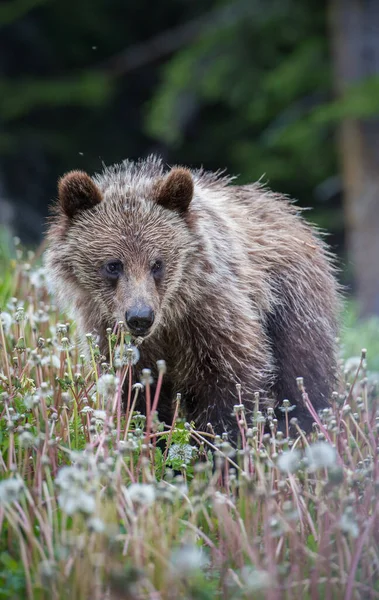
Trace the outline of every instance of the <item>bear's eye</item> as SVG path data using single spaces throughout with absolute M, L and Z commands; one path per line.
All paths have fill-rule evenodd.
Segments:
M 102 270 L 105 276 L 111 279 L 116 279 L 120 276 L 123 271 L 123 265 L 121 261 L 117 260 L 114 260 L 110 261 L 104 265 Z
M 159 277 L 163 272 L 163 261 L 159 259 L 158 259 L 154 261 L 151 267 L 151 273 L 152 273 L 154 277 Z

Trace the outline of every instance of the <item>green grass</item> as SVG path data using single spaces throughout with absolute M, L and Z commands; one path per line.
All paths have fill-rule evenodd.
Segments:
M 57 313 L 32 255 L 23 256 L 20 249 L 16 262 L 4 255 L 0 294 L 3 309 L 0 346 L 0 599 L 66 600 L 169 599 L 251 599 L 379 598 L 379 523 L 377 493 L 379 488 L 377 392 L 366 372 L 366 359 L 359 354 L 362 346 L 368 347 L 368 365 L 377 368 L 379 351 L 373 325 L 349 325 L 342 336 L 345 358 L 359 356 L 357 371 L 348 360 L 344 386 L 334 394 L 330 410 L 317 417 L 313 433 L 305 437 L 295 422 L 291 439 L 277 432 L 274 414 L 269 414 L 271 434 L 265 434 L 262 414 L 247 418 L 243 404 L 234 408 L 241 430 L 240 450 L 233 449 L 227 439 L 200 432 L 180 418 L 180 409 L 171 429 L 158 422 L 155 410 L 159 397 L 151 397 L 151 411 L 145 416 L 132 410 L 142 385 L 133 386 L 132 353 L 122 332 L 110 336 L 112 363 L 104 362 L 92 337 L 87 338 L 88 356 L 83 356 L 73 326 Z M 126 407 L 121 404 L 121 385 L 124 380 L 130 384 Z M 300 381 L 299 396 L 291 402 L 310 402 Z M 160 363 L 158 386 L 165 376 L 164 363 Z M 143 382 L 146 394 L 150 393 L 149 372 Z M 291 419 L 291 407 L 282 406 Z
M 7 229 L 0 227 L 0 301 L 0 308 L 5 305 L 6 301 L 11 297 L 14 283 L 15 285 L 14 270 L 15 263 L 12 260 L 12 242 L 11 237 Z
M 357 315 L 358 311 L 354 302 L 348 302 L 345 307 L 343 325 L 341 335 L 341 340 L 342 352 L 345 359 L 350 357 L 359 356 L 362 343 L 364 343 L 368 351 L 368 357 L 367 362 L 370 372 L 377 374 L 379 380 L 379 317 L 373 317 L 363 320 L 359 320 Z

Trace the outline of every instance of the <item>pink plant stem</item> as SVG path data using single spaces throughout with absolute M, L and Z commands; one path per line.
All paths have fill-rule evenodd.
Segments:
M 363 362 L 363 355 L 362 355 L 352 384 L 350 388 L 349 393 L 343 405 L 342 410 L 346 404 L 350 401 L 352 397 L 352 393 L 356 384 L 360 370 L 361 370 Z
M 368 435 L 371 445 L 372 451 L 377 447 L 377 445 L 373 428 L 375 421 L 377 413 L 377 398 L 373 402 L 372 408 L 371 417 L 366 413 L 367 417 L 366 421 L 368 429 Z M 374 460 L 374 469 L 373 478 L 375 482 L 378 482 L 379 476 L 379 469 L 378 452 L 373 451 Z
M 236 418 L 238 427 L 241 435 L 242 446 L 244 449 L 246 445 L 245 432 L 243 427 L 240 423 L 240 421 L 243 419 L 240 419 L 238 414 L 236 414 Z
M 365 529 L 357 543 L 356 549 L 350 569 L 347 584 L 344 600 L 351 600 L 353 592 L 354 582 L 356 572 L 363 549 L 365 543 L 368 536 L 371 531 L 377 515 L 378 509 L 378 503 L 376 503 L 373 510 L 373 513 L 367 524 Z
M 155 393 L 152 408 L 152 415 L 157 409 L 158 404 L 163 378 L 163 372 L 161 371 L 158 376 L 157 384 Z
M 289 473 L 288 476 L 290 484 L 292 490 L 296 505 L 299 517 L 301 533 L 303 534 L 304 532 L 304 525 L 302 517 L 303 511 L 302 512 L 302 507 L 299 500 L 299 494 L 294 476 L 292 476 L 294 475 Z
M 129 375 L 128 390 L 127 401 L 126 416 L 128 419 L 131 406 L 131 402 L 132 384 L 132 369 L 130 364 L 128 367 Z
M 304 391 L 302 394 L 302 398 L 307 408 L 311 414 L 313 418 L 317 424 L 327 440 L 329 441 L 329 443 L 333 445 L 333 442 L 328 432 L 320 420 L 309 399 L 308 394 Z M 337 452 L 337 459 L 338 463 L 342 465 L 344 463 L 343 462 L 339 454 Z
M 121 417 L 122 395 L 122 391 L 127 372 L 128 366 L 126 370 L 126 371 L 118 387 L 117 394 L 117 444 L 118 444 L 120 440 L 121 421 Z
M 148 443 L 148 439 L 151 429 L 151 399 L 150 388 L 150 384 L 147 380 L 146 385 L 146 434 L 145 443 Z
M 14 443 L 14 436 L 12 432 L 11 431 L 9 438 L 8 458 L 8 468 L 11 472 L 11 468 L 13 464 Z M 14 457 L 15 459 L 15 463 L 16 461 L 16 457 Z
M 99 440 L 95 456 L 96 460 L 98 459 L 100 452 L 104 444 L 104 440 L 105 438 L 104 433 L 99 436 Z

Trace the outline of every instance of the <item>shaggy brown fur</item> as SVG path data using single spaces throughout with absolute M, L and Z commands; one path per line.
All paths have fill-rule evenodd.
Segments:
M 302 404 L 295 378 L 302 376 L 310 398 L 317 411 L 327 405 L 334 384 L 335 366 L 335 341 L 339 300 L 330 257 L 325 245 L 300 216 L 298 209 L 285 198 L 269 191 L 261 185 L 231 186 L 230 179 L 215 174 L 176 168 L 167 173 L 159 159 L 153 157 L 137 163 L 127 162 L 107 169 L 92 179 L 80 172 L 69 173 L 60 183 L 57 210 L 49 229 L 46 262 L 50 278 L 63 306 L 71 308 L 82 333 L 97 331 L 105 353 L 105 329 L 123 318 L 134 303 L 142 303 L 154 309 L 155 319 L 152 329 L 141 345 L 140 368 L 153 365 L 157 359 L 165 358 L 167 365 L 166 383 L 160 402 L 160 417 L 169 420 L 172 400 L 177 391 L 182 394 L 188 419 L 194 421 L 199 429 L 211 422 L 217 432 L 237 430 L 232 406 L 237 403 L 236 383 L 241 383 L 243 402 L 249 411 L 253 405 L 254 392 L 259 391 L 263 400 L 276 405 L 286 398 L 298 406 L 291 416 L 297 416 L 306 430 L 312 421 Z M 104 276 L 104 264 L 116 260 L 122 264 L 123 272 L 111 281 Z M 152 275 L 157 259 L 164 266 L 159 276 Z

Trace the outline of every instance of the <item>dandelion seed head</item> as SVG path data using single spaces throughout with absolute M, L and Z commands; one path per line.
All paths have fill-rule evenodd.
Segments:
M 35 437 L 29 432 L 25 431 L 19 435 L 18 439 L 20 446 L 24 448 L 28 448 L 33 447 L 34 444 L 35 446 L 36 441 Z
M 154 503 L 156 496 L 155 488 L 152 484 L 140 483 L 134 483 L 127 487 L 123 486 L 122 489 L 124 496 L 133 502 L 133 503 L 145 506 L 148 506 Z
M 35 289 L 40 289 L 44 287 L 45 287 L 46 277 L 46 270 L 43 266 L 39 268 L 30 272 L 29 276 L 30 282 Z
M 3 327 L 4 333 L 8 333 L 11 327 L 12 323 L 12 316 L 7 312 L 1 312 L 0 315 L 1 322 Z
M 39 575 L 44 585 L 50 585 L 56 574 L 56 565 L 54 561 L 50 560 L 44 560 L 39 564 L 38 569 Z
M 91 517 L 87 522 L 87 526 L 90 531 L 97 533 L 103 533 L 105 530 L 105 524 L 100 518 L 96 517 Z
M 205 566 L 206 560 L 203 551 L 199 548 L 193 545 L 186 545 L 181 548 L 173 551 L 171 558 L 171 564 L 174 569 L 184 575 L 189 575 Z
M 19 500 L 24 490 L 24 484 L 20 477 L 15 477 L 4 480 L 0 482 L 0 506 L 3 506 Z
M 359 527 L 356 521 L 350 513 L 346 510 L 341 517 L 339 524 L 340 529 L 345 533 L 350 535 L 354 538 L 357 538 L 359 535 Z
M 42 358 L 41 361 L 41 365 L 43 366 L 47 366 L 52 367 L 55 369 L 59 369 L 60 367 L 60 360 L 57 355 L 52 354 L 54 355 L 48 355 Z
M 140 358 L 140 353 L 139 349 L 135 346 L 131 344 L 124 346 L 122 356 L 121 355 L 121 349 L 120 345 L 116 346 L 114 353 L 114 364 L 116 368 L 120 368 L 123 366 L 130 364 L 134 365 L 137 364 Z
M 317 442 L 307 447 L 305 452 L 305 456 L 307 463 L 307 469 L 310 471 L 314 471 L 320 468 L 326 468 L 334 466 L 336 463 L 337 456 L 335 448 L 326 442 Z
M 25 317 L 24 307 L 21 305 L 19 306 L 18 306 L 15 312 L 15 321 L 19 323 L 20 322 L 24 321 Z
M 228 497 L 224 494 L 218 491 L 216 491 L 214 495 L 214 503 L 217 504 L 224 505 L 229 503 L 229 501 Z
M 38 309 L 36 313 L 34 315 L 34 321 L 37 323 L 44 323 L 49 321 L 49 316 L 47 312 L 41 309 Z
M 94 418 L 98 421 L 104 422 L 106 420 L 107 416 L 107 415 L 106 411 L 102 410 L 94 410 L 93 413 Z
M 116 392 L 119 382 L 118 378 L 111 374 L 105 374 L 100 377 L 98 381 L 97 386 L 98 393 L 106 397 L 114 396 Z
M 153 379 L 151 375 L 151 370 L 146 368 L 144 369 L 142 369 L 141 378 L 141 382 L 144 386 L 153 384 Z
M 55 482 L 58 487 L 63 490 L 69 490 L 77 485 L 81 485 L 85 484 L 86 480 L 86 471 L 79 469 L 77 466 L 74 465 L 70 466 L 64 466 L 59 469 Z
M 120 454 L 125 454 L 133 451 L 137 449 L 138 448 L 138 444 L 133 439 L 129 439 L 126 441 L 120 441 L 118 444 L 118 450 Z
M 269 588 L 272 584 L 272 579 L 270 575 L 267 571 L 255 569 L 252 567 L 244 566 L 241 571 L 241 578 L 244 584 L 249 592 L 254 592 L 264 590 Z
M 167 369 L 166 364 L 167 363 L 163 360 L 158 360 L 157 363 L 158 372 L 164 374 L 165 374 Z
M 58 502 L 62 510 L 68 515 L 72 515 L 76 513 L 82 513 L 87 515 L 91 514 L 95 511 L 96 505 L 94 497 L 88 493 L 79 489 L 74 490 L 66 490 L 58 495 Z
M 280 454 L 277 461 L 277 465 L 280 471 L 289 473 L 293 473 L 297 471 L 300 465 L 300 460 L 301 456 L 299 451 L 295 449 L 296 450 L 286 451 Z
M 345 374 L 355 373 L 357 370 L 360 364 L 361 358 L 360 356 L 355 356 L 348 358 L 345 362 L 344 368 Z
M 26 394 L 23 398 L 24 405 L 26 409 L 27 410 L 31 410 L 40 403 L 40 398 L 38 394 Z
M 186 465 L 190 463 L 192 458 L 194 454 L 195 448 L 188 444 L 172 444 L 169 449 L 168 456 L 168 460 L 179 460 Z

